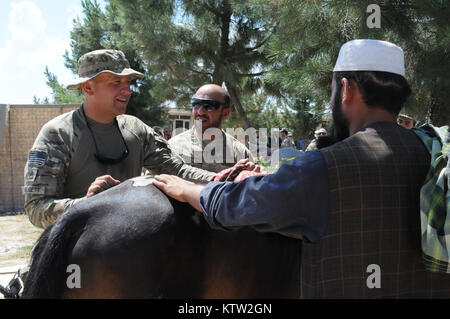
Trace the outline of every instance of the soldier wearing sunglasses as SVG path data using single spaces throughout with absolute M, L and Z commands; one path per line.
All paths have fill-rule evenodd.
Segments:
M 315 137 L 308 146 L 306 150 L 306 151 L 310 151 L 315 150 L 318 148 L 317 145 L 318 139 L 327 135 L 327 132 L 325 128 L 320 128 L 314 132 L 314 137 Z
M 152 173 L 158 172 L 172 174 L 192 180 L 209 181 L 215 174 L 185 164 L 181 158 L 170 150 L 165 139 L 157 134 L 154 130 L 135 117 L 124 114 L 132 92 L 130 88 L 132 81 L 145 75 L 130 68 L 129 63 L 121 51 L 113 50 L 96 50 L 83 55 L 78 62 L 78 79 L 68 86 L 69 89 L 81 89 L 85 98 L 84 102 L 77 110 L 61 115 L 45 124 L 41 130 L 30 152 L 25 171 L 25 184 L 23 189 L 25 197 L 25 209 L 32 223 L 36 226 L 44 228 L 50 225 L 68 208 L 87 197 L 92 196 L 129 178 L 141 175 L 143 166 Z
M 218 172 L 232 166 L 242 159 L 249 158 L 252 163 L 254 161 L 253 157 L 247 147 L 232 136 L 226 133 L 222 128 L 222 123 L 230 115 L 230 98 L 227 92 L 221 86 L 213 84 L 208 84 L 200 87 L 191 100 L 193 116 L 196 125 L 188 130 L 171 138 L 168 142 L 172 150 L 181 156 L 185 162 L 193 166 L 214 172 Z

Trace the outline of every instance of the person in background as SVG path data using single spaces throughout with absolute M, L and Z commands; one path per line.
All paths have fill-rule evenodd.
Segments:
M 167 140 L 171 139 L 172 135 L 172 127 L 170 126 L 166 126 L 164 129 L 164 138 Z
M 163 136 L 162 129 L 160 126 L 153 126 L 153 129 L 156 134 L 160 136 Z
M 404 54 L 401 48 L 391 43 L 377 40 L 352 40 L 341 47 L 332 78 L 331 106 L 337 141 L 330 146 L 308 152 L 281 166 L 277 172 L 266 176 L 255 176 L 238 183 L 211 182 L 205 186 L 195 185 L 176 176 L 156 175 L 154 184 L 175 199 L 189 203 L 199 211 L 212 228 L 228 231 L 250 226 L 258 231 L 279 233 L 302 240 L 301 261 L 301 297 L 309 298 L 450 298 L 450 274 L 426 270 L 421 247 L 422 236 L 420 208 L 420 191 L 430 168 L 431 154 L 414 132 L 399 126 L 396 121 L 399 111 L 412 91 L 405 77 Z
M 192 99 L 193 115 L 195 121 L 199 124 L 184 132 L 175 136 L 168 142 L 172 150 L 181 156 L 185 161 L 193 166 L 214 172 L 218 172 L 233 166 L 240 160 L 248 158 L 251 162 L 255 162 L 253 156 L 246 146 L 235 138 L 222 130 L 222 124 L 231 112 L 230 107 L 230 98 L 225 89 L 218 85 L 214 84 L 206 84 L 199 88 Z
M 315 137 L 311 142 L 306 149 L 306 151 L 309 151 L 317 149 L 317 143 L 319 138 L 327 135 L 327 130 L 324 128 L 318 128 L 314 133 L 314 137 Z
M 280 148 L 296 148 L 295 145 L 294 141 L 292 139 L 289 135 L 289 132 L 287 128 L 283 128 L 281 131 L 281 138 L 282 140 Z M 292 137 L 292 134 L 291 135 Z
M 417 127 L 416 126 L 416 122 L 415 119 L 407 115 L 403 114 L 399 114 L 399 115 L 397 118 L 397 123 L 402 126 L 408 129 Z

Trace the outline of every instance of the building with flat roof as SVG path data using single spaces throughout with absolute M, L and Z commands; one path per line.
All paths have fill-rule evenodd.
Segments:
M 169 116 L 170 124 L 174 133 L 173 135 L 175 135 L 181 131 L 187 130 L 191 128 L 193 122 L 192 117 L 192 112 L 190 109 L 180 108 L 170 108 L 169 111 Z

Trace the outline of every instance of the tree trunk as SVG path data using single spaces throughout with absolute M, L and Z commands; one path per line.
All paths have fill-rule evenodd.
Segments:
M 245 111 L 243 108 L 236 90 L 234 86 L 232 86 L 229 82 L 225 82 L 232 101 L 239 115 L 239 117 L 243 125 L 245 130 L 249 128 L 250 124 Z
M 435 115 L 436 111 L 436 102 L 434 98 L 435 97 L 432 97 L 428 108 L 427 115 L 427 123 L 429 124 L 433 124 L 434 122 Z

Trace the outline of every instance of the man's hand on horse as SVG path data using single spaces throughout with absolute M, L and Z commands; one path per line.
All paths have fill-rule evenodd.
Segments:
M 230 181 L 238 182 L 243 180 L 249 177 L 259 175 L 265 175 L 267 174 L 264 168 L 254 163 L 249 161 L 249 159 L 242 159 L 232 167 L 223 170 L 217 173 L 210 181 L 217 181 L 221 182 Z
M 235 167 L 245 166 L 245 170 L 252 171 L 256 173 L 259 173 L 266 174 L 264 167 L 258 165 L 252 162 L 247 158 L 248 159 L 243 159 L 237 162 L 234 166 Z
M 115 179 L 109 175 L 105 175 L 103 176 L 97 177 L 93 183 L 92 183 L 88 189 L 86 196 L 86 198 L 88 198 L 92 196 L 119 184 L 120 184 L 120 181 Z
M 204 186 L 196 184 L 173 175 L 162 174 L 154 176 L 153 184 L 160 189 L 169 196 L 181 202 L 188 202 L 192 206 L 199 211 L 201 211 L 200 203 L 199 201 L 200 193 Z

